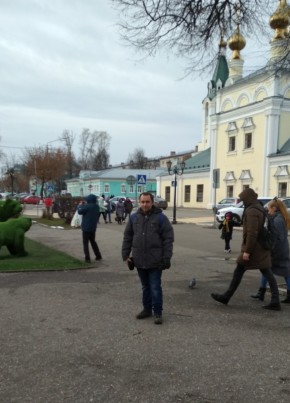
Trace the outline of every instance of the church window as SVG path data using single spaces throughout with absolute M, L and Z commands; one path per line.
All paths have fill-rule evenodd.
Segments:
M 190 185 L 186 185 L 185 187 L 184 198 L 184 202 L 190 202 L 191 191 L 191 187 Z
M 204 190 L 204 185 L 197 185 L 196 201 L 197 202 L 203 202 Z
M 278 197 L 286 197 L 287 195 L 287 182 L 280 182 L 279 184 L 278 193 Z
M 252 148 L 252 133 L 245 133 L 245 138 L 244 138 L 245 140 L 244 149 L 248 149 Z
M 236 137 L 234 136 L 230 136 L 229 139 L 229 146 L 228 151 L 231 152 L 231 151 L 235 151 L 236 147 Z

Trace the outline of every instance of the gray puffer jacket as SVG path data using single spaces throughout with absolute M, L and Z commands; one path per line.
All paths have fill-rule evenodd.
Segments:
M 131 216 L 125 228 L 122 249 L 122 256 L 124 261 L 132 254 L 136 268 L 144 269 L 159 268 L 163 259 L 171 259 L 173 251 L 174 233 L 173 228 L 167 217 L 162 212 L 162 210 L 153 205 L 149 213 L 145 215 L 141 208 L 138 209 L 136 213 Z

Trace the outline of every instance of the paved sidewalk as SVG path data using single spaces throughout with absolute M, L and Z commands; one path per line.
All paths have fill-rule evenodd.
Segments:
M 136 271 L 130 272 L 120 259 L 120 248 L 124 226 L 100 224 L 97 231 L 97 237 L 104 259 L 89 269 L 77 271 L 0 274 L 0 332 L 1 349 L 0 402 L 23 403 L 94 402 L 183 403 L 288 402 L 290 394 L 289 353 L 290 307 L 286 306 L 281 312 L 269 312 L 260 308 L 262 304 L 248 297 L 258 287 L 258 273 L 247 273 L 240 288 L 227 307 L 219 304 L 210 298 L 211 291 L 223 291 L 230 281 L 241 239 L 241 231 L 235 231 L 232 246 L 233 256 L 225 256 L 218 230 L 208 226 L 179 223 L 175 227 L 175 246 L 171 269 L 164 272 L 163 278 L 164 300 L 164 323 L 160 326 L 154 325 L 152 318 L 141 321 L 134 318 L 141 307 L 140 286 Z M 63 230 L 46 228 L 34 223 L 27 236 L 83 259 L 80 230 Z M 192 290 L 187 287 L 193 276 L 198 284 Z

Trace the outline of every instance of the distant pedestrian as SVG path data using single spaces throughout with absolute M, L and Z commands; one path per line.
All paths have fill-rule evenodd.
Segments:
M 139 199 L 140 207 L 137 212 L 132 214 L 127 224 L 125 229 L 122 247 L 122 258 L 128 265 L 131 270 L 136 266 L 142 286 L 143 296 L 142 300 L 143 304 L 143 309 L 135 318 L 142 319 L 152 316 L 152 308 L 154 313 L 154 324 L 162 324 L 163 299 L 163 295 L 161 283 L 162 271 L 170 268 L 173 249 L 174 235 L 173 227 L 167 217 L 163 214 L 161 209 L 153 205 L 153 196 L 150 192 L 145 192 L 140 195 Z
M 270 268 L 271 266 L 271 260 L 270 251 L 265 249 L 259 238 L 259 234 L 263 228 L 264 218 L 264 214 L 263 207 L 257 199 L 257 195 L 252 188 L 246 188 L 239 196 L 244 203 L 245 207 L 243 218 L 243 230 L 241 252 L 237 259 L 237 265 L 234 271 L 232 280 L 226 292 L 222 294 L 214 293 L 211 294 L 212 298 L 217 301 L 226 305 L 234 294 L 238 287 L 242 279 L 244 274 L 247 270 L 258 269 L 267 279 L 269 283 L 271 291 L 271 302 L 267 305 L 263 306 L 263 308 L 277 311 L 281 310 L 278 287 L 276 280 Z
M 231 253 L 230 242 L 231 238 L 232 240 L 232 235 L 233 231 L 234 223 L 232 219 L 232 214 L 231 212 L 227 212 L 225 216 L 225 218 L 223 222 L 219 224 L 219 229 L 221 229 L 221 239 L 223 239 L 225 243 L 225 247 L 224 252 L 227 253 Z
M 131 200 L 130 201 L 129 197 L 126 197 L 125 201 L 124 202 L 124 208 L 125 212 L 124 217 L 124 223 L 128 215 L 130 218 L 131 213 L 133 209 L 133 204 Z
M 97 204 L 97 199 L 95 195 L 91 194 L 86 197 L 86 201 L 79 204 L 77 211 L 78 211 L 78 214 L 82 215 L 82 220 L 81 225 L 83 240 L 83 246 L 85 257 L 85 261 L 89 263 L 91 262 L 89 248 L 89 243 L 90 243 L 95 255 L 96 260 L 101 260 L 102 258 L 99 248 L 95 239 L 96 235 L 97 223 L 99 215 L 99 208 Z
M 113 208 L 111 198 L 113 198 L 108 196 L 106 199 L 106 203 L 105 208 L 106 206 L 107 221 L 110 223 L 112 223 L 112 219 L 111 216 L 113 212 Z
M 273 222 L 278 234 L 277 240 L 273 250 L 271 252 L 271 269 L 273 274 L 284 277 L 287 289 L 287 295 L 285 299 L 281 301 L 281 302 L 290 304 L 290 263 L 289 252 L 288 231 L 290 228 L 290 220 L 285 206 L 282 201 L 277 198 L 275 198 L 268 203 L 268 212 L 271 217 L 273 217 Z M 250 297 L 263 301 L 266 291 L 268 281 L 265 276 L 261 275 L 260 282 L 260 287 L 257 293 Z
M 117 203 L 116 206 L 115 212 L 116 214 L 116 218 L 115 218 L 118 224 L 122 224 L 122 223 L 124 219 L 125 210 L 124 203 L 123 199 L 120 198 Z
M 105 201 L 103 197 L 102 196 L 98 198 L 99 212 L 98 223 L 100 223 L 100 218 L 102 214 L 105 223 L 107 224 L 107 213 L 105 205 Z

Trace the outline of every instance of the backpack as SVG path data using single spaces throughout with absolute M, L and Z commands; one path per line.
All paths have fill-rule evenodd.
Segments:
M 277 241 L 278 239 L 278 232 L 274 224 L 274 219 L 270 216 L 263 209 L 264 221 L 263 226 L 261 231 L 259 235 L 259 240 L 265 250 L 270 250 L 270 251 L 274 249 Z M 251 207 L 260 211 L 262 211 L 261 210 L 255 207 Z

